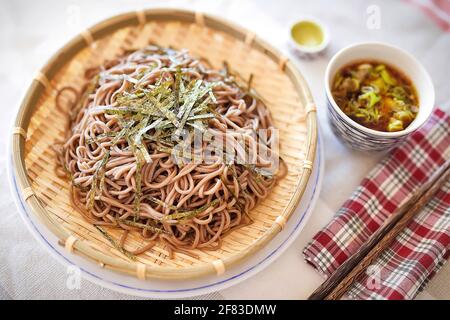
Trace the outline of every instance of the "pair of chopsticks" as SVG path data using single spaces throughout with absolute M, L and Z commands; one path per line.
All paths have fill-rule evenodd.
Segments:
M 423 207 L 430 201 L 433 196 L 450 178 L 450 158 L 432 176 L 409 200 L 395 211 L 355 254 L 354 254 L 345 262 L 318 288 L 309 296 L 308 300 L 333 300 L 340 299 L 349 289 L 363 274 L 367 268 L 371 265 L 392 242 L 396 237 L 408 224 Z

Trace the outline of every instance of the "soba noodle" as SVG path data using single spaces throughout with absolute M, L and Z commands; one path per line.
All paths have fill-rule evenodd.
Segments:
M 87 83 L 79 93 L 74 87 L 62 87 L 56 98 L 57 107 L 70 113 L 70 122 L 65 142 L 55 145 L 61 166 L 57 172 L 71 178 L 71 201 L 88 221 L 104 232 L 105 227 L 122 229 L 123 233 L 118 245 L 122 250 L 130 232 L 137 231 L 148 241 L 146 245 L 130 254 L 135 255 L 148 251 L 158 242 L 163 242 L 172 254 L 173 250 L 192 254 L 189 250 L 197 248 L 212 250 L 219 248 L 224 235 L 234 229 L 251 223 L 249 212 L 264 198 L 284 171 L 273 167 L 280 157 L 273 147 L 277 135 L 271 117 L 263 102 L 251 88 L 238 83 L 238 77 L 230 74 L 227 69 L 220 71 L 213 70 L 206 61 L 194 59 L 187 52 L 149 46 L 86 72 Z M 194 138 L 199 132 L 204 139 L 198 144 Z M 180 146 L 192 148 L 180 156 Z M 266 134 L 263 140 L 261 129 Z

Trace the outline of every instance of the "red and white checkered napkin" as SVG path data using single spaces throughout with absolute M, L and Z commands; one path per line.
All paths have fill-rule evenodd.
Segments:
M 424 127 L 410 136 L 383 161 L 375 167 L 337 213 L 331 222 L 317 234 L 304 250 L 305 259 L 320 272 L 327 276 L 331 274 L 367 240 L 392 213 L 412 195 L 445 160 L 450 158 L 450 117 L 438 108 Z M 351 298 L 358 299 L 413 299 L 450 255 L 450 180 L 415 218 L 368 270 L 362 279 L 352 286 L 348 293 Z

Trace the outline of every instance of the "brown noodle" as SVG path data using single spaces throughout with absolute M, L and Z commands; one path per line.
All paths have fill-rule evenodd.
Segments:
M 73 204 L 91 224 L 125 230 L 118 243 L 123 248 L 128 234 L 132 231 L 138 231 L 148 240 L 147 244 L 131 253 L 136 255 L 150 250 L 159 240 L 165 244 L 171 254 L 175 251 L 191 254 L 188 250 L 198 248 L 211 250 L 221 247 L 221 238 L 228 232 L 251 222 L 249 212 L 262 199 L 266 197 L 276 180 L 276 175 L 262 175 L 258 169 L 269 167 L 272 163 L 258 154 L 271 148 L 249 133 L 267 129 L 269 139 L 275 135 L 271 117 L 264 104 L 258 96 L 237 83 L 226 71 L 211 70 L 207 62 L 194 59 L 185 51 L 177 51 L 150 46 L 86 72 L 87 83 L 80 93 L 70 86 L 60 89 L 56 98 L 57 109 L 70 113 L 70 125 L 65 142 L 55 145 L 61 167 L 57 171 L 71 178 L 71 199 Z M 152 160 L 140 166 L 125 137 L 113 144 L 113 134 L 118 134 L 123 127 L 115 115 L 109 114 L 98 107 L 107 106 L 117 107 L 117 97 L 128 92 L 137 85 L 149 89 L 154 88 L 158 81 L 173 81 L 176 70 L 183 70 L 184 82 L 201 79 L 206 83 L 215 83 L 212 90 L 215 98 L 213 105 L 215 117 L 207 120 L 207 132 L 218 139 L 236 141 L 238 135 L 244 136 L 244 149 L 257 150 L 256 163 L 252 166 L 235 162 L 231 164 L 223 161 L 223 155 L 213 153 L 211 162 L 194 162 L 177 164 L 170 152 L 161 150 L 159 141 L 142 139 Z M 93 189 L 92 185 L 97 183 L 97 171 L 108 152 L 100 190 Z M 194 212 L 186 218 L 164 218 L 179 212 Z M 140 197 L 138 213 L 135 206 L 136 197 Z M 277 172 L 278 177 L 286 172 Z M 140 193 L 136 190 L 140 182 Z M 92 195 L 92 206 L 88 203 Z M 67 112 L 67 105 L 73 106 Z

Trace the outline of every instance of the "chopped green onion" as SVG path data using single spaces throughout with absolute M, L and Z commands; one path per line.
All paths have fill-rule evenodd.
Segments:
M 387 128 L 388 131 L 390 132 L 403 130 L 403 122 L 400 120 L 394 118 L 390 118 Z
M 397 84 L 397 81 L 393 78 L 392 78 L 389 73 L 386 69 L 382 69 L 384 70 L 381 70 L 380 74 L 384 82 L 388 84 L 389 85 L 393 86 Z
M 374 91 L 369 91 L 359 96 L 358 99 L 361 99 L 368 100 L 368 105 L 366 106 L 370 109 L 373 108 L 374 105 L 380 101 L 381 97 L 377 95 Z

